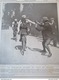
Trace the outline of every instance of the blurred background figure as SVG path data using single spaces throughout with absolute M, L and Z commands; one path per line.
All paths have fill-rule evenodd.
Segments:
M 12 21 L 12 25 L 13 33 L 13 37 L 15 40 L 16 41 L 17 41 L 17 37 L 18 27 L 18 23 L 16 18 L 13 23 Z
M 53 35 L 53 46 L 55 46 L 56 48 L 57 44 L 57 28 L 54 18 L 51 18 L 51 23 Z

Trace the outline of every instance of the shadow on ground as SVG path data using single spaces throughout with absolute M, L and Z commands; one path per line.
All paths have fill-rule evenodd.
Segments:
M 42 49 L 34 48 L 27 47 L 25 48 L 35 52 L 39 52 L 40 54 L 44 56 L 48 56 L 47 52 L 45 53 L 46 52 L 42 52 L 41 53 Z M 18 45 L 16 46 L 15 47 L 16 50 L 20 50 L 21 51 L 22 50 L 22 46 Z
M 14 49 L 18 50 L 22 50 L 22 46 L 18 45 L 14 47 L 16 48 Z M 32 51 L 34 51 L 32 48 L 28 47 L 25 48 L 28 49 Z
M 34 51 L 41 53 L 41 55 L 46 56 L 48 56 L 48 54 L 45 54 L 48 52 L 44 53 L 46 52 L 41 52 L 42 50 L 43 49 L 33 48 L 33 52 Z
M 16 48 L 14 49 L 18 50 L 22 50 L 22 46 L 18 45 L 14 47 Z

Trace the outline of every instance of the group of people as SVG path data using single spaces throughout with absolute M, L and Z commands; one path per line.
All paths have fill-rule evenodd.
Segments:
M 52 39 L 53 43 L 53 44 L 56 48 L 57 44 L 57 38 L 56 40 L 57 36 L 56 38 L 57 32 L 57 26 L 56 26 L 54 18 L 51 18 L 49 21 L 48 17 L 43 17 L 41 21 L 41 22 L 36 21 L 34 22 L 26 18 L 26 15 L 22 15 L 22 19 L 18 22 L 16 18 L 15 20 L 12 24 L 13 34 L 13 36 L 16 40 L 17 42 L 17 33 L 20 34 L 20 40 L 18 41 L 22 41 L 22 37 L 23 33 L 25 35 L 27 35 L 30 30 L 29 26 L 28 28 L 28 22 L 30 25 L 30 27 L 32 23 L 36 29 L 37 30 L 42 32 L 43 41 L 42 42 L 43 50 L 39 51 L 42 52 L 43 55 L 45 55 L 48 50 L 49 54 L 48 57 L 51 57 L 52 55 L 51 51 L 50 50 L 49 45 Z M 47 51 L 46 52 L 46 50 L 47 50 Z

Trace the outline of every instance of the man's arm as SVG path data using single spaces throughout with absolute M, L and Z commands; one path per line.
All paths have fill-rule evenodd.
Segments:
M 35 22 L 28 19 L 26 19 L 26 22 L 28 22 L 35 25 L 36 23 Z
M 38 24 L 37 23 L 35 27 L 38 31 L 42 31 L 44 28 L 43 29 L 44 23 L 41 23 L 37 22 Z

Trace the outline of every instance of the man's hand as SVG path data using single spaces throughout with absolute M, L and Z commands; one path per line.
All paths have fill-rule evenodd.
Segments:
M 40 25 L 40 21 L 39 23 L 36 19 L 36 23 Z

